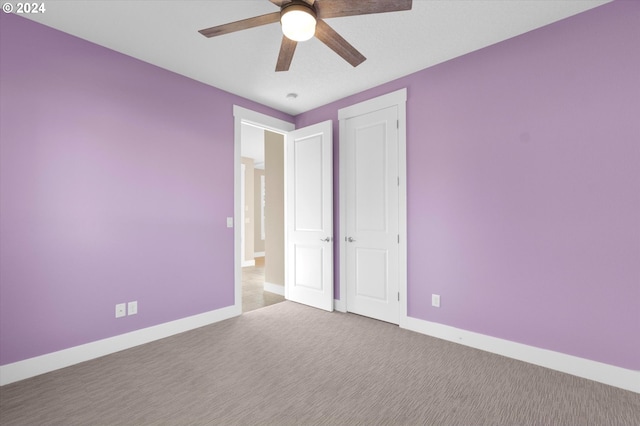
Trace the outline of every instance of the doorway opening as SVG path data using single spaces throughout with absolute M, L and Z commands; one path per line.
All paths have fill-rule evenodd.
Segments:
M 242 311 L 246 312 L 284 301 L 284 136 L 250 123 L 242 122 L 241 128 L 241 223 Z
M 239 107 L 234 105 L 234 157 L 235 163 L 234 198 L 235 282 L 235 309 L 240 312 L 246 312 L 283 301 L 284 295 L 284 135 L 294 128 L 293 124 Z
M 242 203 L 242 167 L 248 168 L 242 161 L 242 129 L 245 124 L 265 130 L 265 280 L 264 289 L 271 292 L 277 287 L 286 299 L 331 311 L 334 305 L 333 292 L 333 186 L 332 125 L 331 120 L 295 130 L 293 124 L 239 107 L 234 106 L 234 145 L 235 171 L 234 188 L 234 220 L 236 224 L 234 231 L 235 287 L 235 311 L 242 314 L 242 271 L 243 261 L 252 266 L 256 262 L 241 241 L 247 229 L 245 219 L 246 207 Z M 278 148 L 273 157 L 273 162 L 281 162 L 282 173 L 279 178 L 278 191 L 269 189 L 270 173 L 268 146 L 271 139 Z M 273 262 L 269 247 L 273 238 L 282 238 L 278 255 L 282 254 L 282 262 Z M 278 221 L 282 232 L 269 232 L 269 219 Z M 282 273 L 274 284 L 269 276 L 270 270 L 281 268 Z M 269 212 L 276 203 L 281 210 Z M 280 193 L 282 202 L 274 201 Z

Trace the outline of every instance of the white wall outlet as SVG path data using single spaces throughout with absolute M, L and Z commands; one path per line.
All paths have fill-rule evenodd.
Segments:
M 434 294 L 432 294 L 432 306 L 435 307 L 440 307 L 440 295 Z
M 227 228 L 233 228 L 233 217 L 227 217 Z
M 115 306 L 115 317 L 118 318 L 126 316 L 126 303 L 120 303 Z
M 128 302 L 127 307 L 127 314 L 129 315 L 133 315 L 137 314 L 138 310 L 138 306 L 137 301 L 131 301 L 133 302 Z

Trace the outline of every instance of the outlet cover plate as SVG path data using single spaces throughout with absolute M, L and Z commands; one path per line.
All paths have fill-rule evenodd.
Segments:
M 115 317 L 118 318 L 126 316 L 126 304 L 124 303 L 120 303 L 115 306 Z
M 128 302 L 127 307 L 128 316 L 129 315 L 133 315 L 137 314 L 138 310 L 138 306 L 137 301 L 131 301 L 133 302 Z
M 432 294 L 432 306 L 435 307 L 440 307 L 440 295 L 434 294 Z

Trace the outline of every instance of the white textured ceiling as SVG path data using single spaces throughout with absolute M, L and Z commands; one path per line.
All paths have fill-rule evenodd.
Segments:
M 277 7 L 267 0 L 51 0 L 46 2 L 46 13 L 26 16 L 33 20 L 202 82 L 294 115 L 512 37 L 601 5 L 611 0 L 414 0 L 411 11 L 328 19 L 328 23 L 368 58 L 364 63 L 355 69 L 316 39 L 298 44 L 290 71 L 279 73 L 274 71 L 282 35 L 278 23 L 208 39 L 196 32 L 201 29 L 276 11 Z M 295 100 L 288 99 L 286 95 L 293 92 L 299 94 Z

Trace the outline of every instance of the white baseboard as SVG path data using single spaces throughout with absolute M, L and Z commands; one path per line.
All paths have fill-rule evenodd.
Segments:
M 269 283 L 265 281 L 263 287 L 264 291 L 274 293 L 279 295 L 284 296 L 284 287 L 283 285 L 273 284 L 274 283 Z
M 345 313 L 347 312 L 346 308 L 346 304 L 344 300 L 342 300 L 334 299 L 334 310 L 338 311 L 339 312 Z
M 0 366 L 0 386 L 15 382 L 117 352 L 167 337 L 237 316 L 241 315 L 241 307 L 231 306 L 177 320 L 89 343 L 5 365 Z
M 243 260 L 241 266 L 242 267 L 246 267 L 255 266 L 255 261 L 254 259 L 252 260 Z
M 638 393 L 640 393 L 640 372 L 606 364 L 570 355 L 539 348 L 444 325 L 414 318 L 407 317 L 406 328 L 413 331 L 434 337 L 468 346 L 566 373 Z
M 265 252 L 264 251 L 262 252 L 254 252 L 254 258 L 257 257 L 263 257 L 265 256 Z

